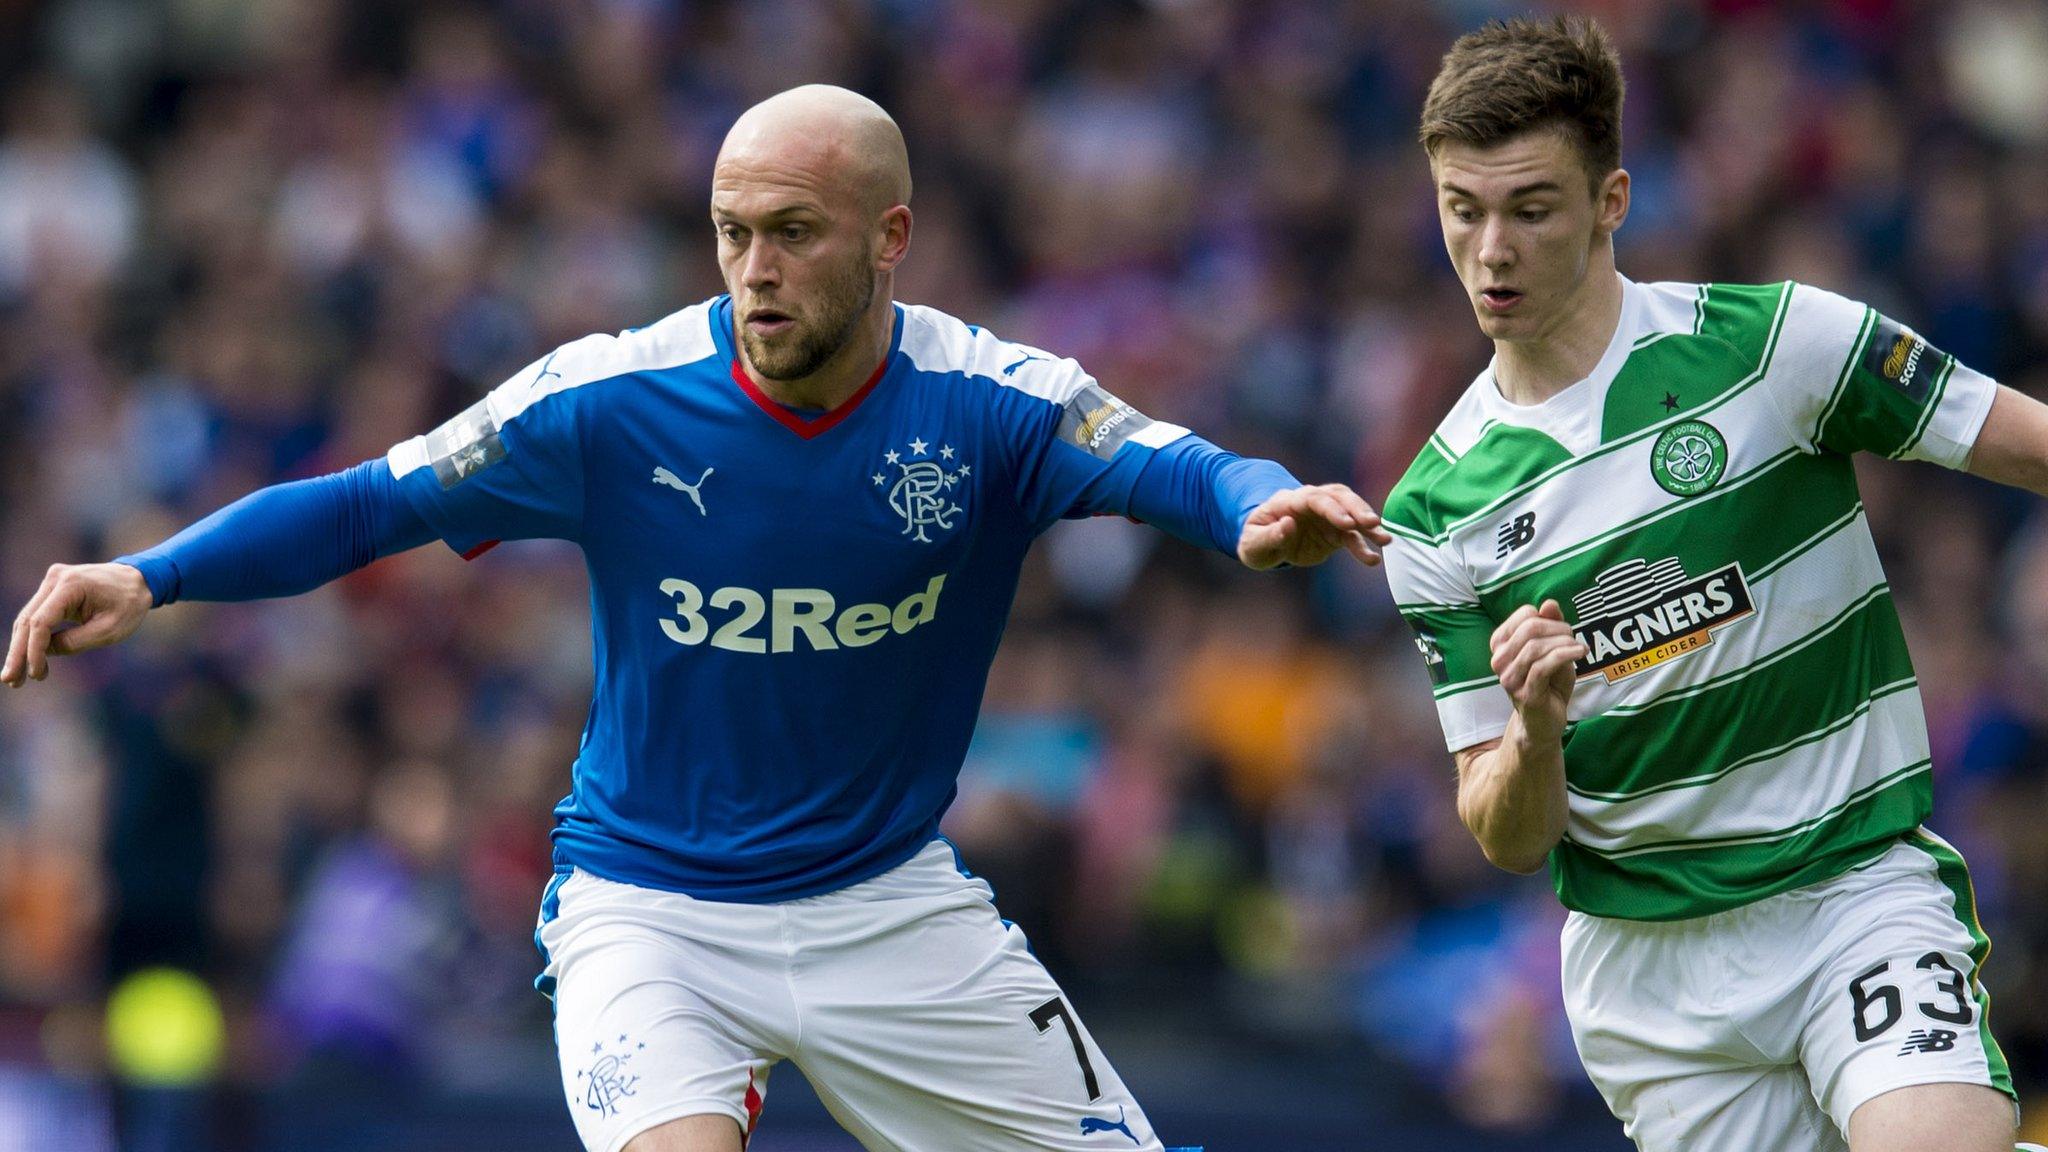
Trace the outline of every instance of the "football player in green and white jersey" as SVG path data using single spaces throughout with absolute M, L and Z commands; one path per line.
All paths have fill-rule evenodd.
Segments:
M 1423 654 L 1458 775 L 1458 812 L 1493 863 L 1527 873 L 1546 863 L 1570 916 L 1563 938 L 1565 999 L 1582 1062 L 1631 1136 L 1645 1152 L 2006 1151 L 2016 1137 L 2012 1078 L 1989 1029 L 1979 968 L 1988 950 L 1961 858 L 1921 825 L 1931 810 L 1929 745 L 1916 680 L 1856 490 L 1852 453 L 1924 460 L 2048 492 L 2048 408 L 1999 386 L 1867 307 L 1809 285 L 1633 284 L 1616 271 L 1612 239 L 1629 211 L 1630 177 L 1620 166 L 1620 61 L 1591 20 L 1495 23 L 1455 43 L 1430 89 L 1421 124 L 1447 248 L 1496 357 L 1453 407 L 1385 504 L 1389 580 Z

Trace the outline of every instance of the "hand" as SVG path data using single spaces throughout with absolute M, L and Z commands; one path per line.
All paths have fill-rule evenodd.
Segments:
M 48 676 L 48 657 L 68 655 L 120 642 L 136 630 L 152 606 L 153 597 L 139 570 L 127 564 L 106 563 L 82 565 L 52 565 L 36 594 L 28 601 L 14 622 L 4 665 L 0 665 L 0 683 L 19 688 L 29 679 L 41 680 Z M 67 621 L 74 627 L 58 628 Z
M 1576 662 L 1587 654 L 1585 646 L 1575 637 L 1556 600 L 1545 600 L 1540 607 L 1525 605 L 1515 610 L 1491 635 L 1491 665 L 1508 694 L 1528 736 L 1538 742 L 1560 739 L 1566 722 L 1569 703 L 1577 679 Z
M 1262 571 L 1286 562 L 1302 567 L 1320 564 L 1340 548 L 1350 551 L 1360 562 L 1370 566 L 1380 563 L 1379 547 L 1392 542 L 1375 510 L 1346 485 L 1329 483 L 1276 492 L 1249 515 L 1238 543 L 1238 557 L 1247 567 Z

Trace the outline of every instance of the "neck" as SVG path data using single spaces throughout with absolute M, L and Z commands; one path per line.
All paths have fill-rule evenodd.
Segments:
M 887 352 L 893 335 L 895 316 L 891 291 L 879 287 L 868 310 L 863 315 L 850 338 L 817 370 L 805 376 L 788 380 L 772 379 L 761 374 L 749 360 L 743 341 L 734 333 L 734 345 L 743 367 L 762 392 L 778 403 L 798 409 L 835 410 L 866 384 Z
M 1618 326 L 1623 300 L 1621 276 L 1610 265 L 1590 272 L 1570 299 L 1559 310 L 1556 325 L 1530 340 L 1496 341 L 1495 385 L 1506 400 L 1525 405 L 1540 403 L 1591 374 L 1602 358 Z

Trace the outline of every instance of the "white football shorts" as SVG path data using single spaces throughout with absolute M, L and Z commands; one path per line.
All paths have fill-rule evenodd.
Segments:
M 1978 924 L 1967 873 L 1953 848 L 1922 829 L 1867 865 L 1829 880 L 1718 914 L 1675 922 L 1637 922 L 1571 914 L 1562 933 L 1564 998 L 1578 1050 L 1588 1074 L 1643 1152 L 1844 1152 L 1849 1119 L 1859 1105 L 1892 1089 L 1935 1082 L 1975 1083 L 2013 1093 L 2009 1072 L 1987 1024 L 1989 998 L 1977 974 L 1990 945 Z
M 900 867 L 839 892 L 777 904 L 719 903 L 603 879 L 580 870 L 559 875 L 544 900 L 537 940 L 547 959 L 540 984 L 553 987 L 558 1055 L 570 1111 L 588 1152 L 618 1152 L 633 1136 L 670 1120 L 697 1114 L 726 1114 L 750 1134 L 758 1121 L 772 1065 L 787 1058 L 802 1070 L 834 1117 L 871 1152 L 1110 1152 L 1118 1148 L 1162 1152 L 1146 1117 L 1018 930 L 998 916 L 988 883 L 962 872 L 950 843 L 938 839 Z

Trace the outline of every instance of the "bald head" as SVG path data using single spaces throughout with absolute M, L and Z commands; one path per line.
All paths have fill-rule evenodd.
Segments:
M 791 396 L 821 400 L 842 397 L 865 380 L 888 348 L 894 323 L 893 272 L 909 250 L 911 183 L 904 140 L 893 119 L 873 101 L 842 88 L 814 84 L 785 91 L 747 110 L 728 133 L 715 165 L 710 209 L 719 237 L 719 261 L 735 310 L 736 336 L 749 371 L 789 384 Z
M 911 182 L 907 151 L 900 129 L 886 111 L 869 98 L 844 88 L 816 83 L 786 90 L 750 108 L 738 119 L 724 140 L 714 173 L 715 186 L 748 171 L 793 176 L 822 194 L 847 196 L 869 213 L 910 202 Z

